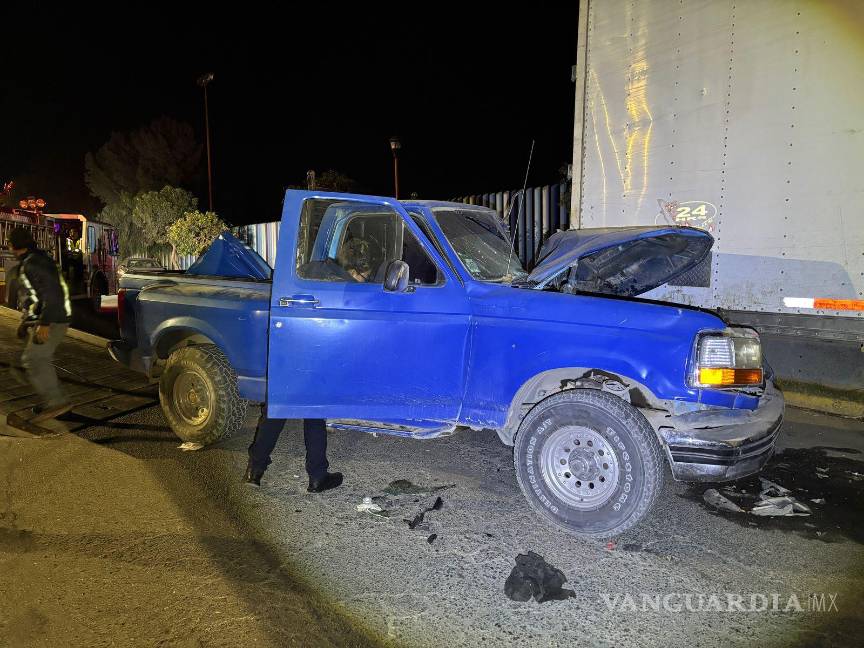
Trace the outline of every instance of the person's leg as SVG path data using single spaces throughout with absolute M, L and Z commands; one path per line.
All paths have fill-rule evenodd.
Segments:
M 36 344 L 34 340 L 35 328 L 31 329 L 27 345 L 20 358 L 30 384 L 41 398 L 43 407 L 47 409 L 53 409 L 67 402 L 57 378 L 56 370 L 52 363 L 54 353 L 64 337 L 68 328 L 68 324 L 51 324 L 49 338 L 43 344 Z
M 329 464 L 326 456 L 327 442 L 326 422 L 322 419 L 303 419 L 304 440 L 306 449 L 306 471 L 311 481 L 318 481 L 327 475 Z
M 339 486 L 344 481 L 341 473 L 328 473 L 329 464 L 326 457 L 327 443 L 326 421 L 322 419 L 304 419 L 303 423 L 304 431 L 304 440 L 306 447 L 306 468 L 309 478 L 308 492 L 322 492 Z
M 256 483 L 260 482 L 260 478 L 271 462 L 271 455 L 285 423 L 285 419 L 272 419 L 266 417 L 266 405 L 262 405 L 260 414 L 253 441 L 248 450 L 249 458 L 247 477 L 253 477 Z

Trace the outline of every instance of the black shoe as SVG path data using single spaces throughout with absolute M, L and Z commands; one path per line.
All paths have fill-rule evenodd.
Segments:
M 264 473 L 264 470 L 252 468 L 254 467 L 249 463 L 246 470 L 243 478 L 243 482 L 247 484 L 256 486 L 260 486 L 261 479 Z
M 343 481 L 343 477 L 342 473 L 337 472 L 335 473 L 326 473 L 324 477 L 318 480 L 314 480 L 310 479 L 307 492 L 313 492 L 318 493 L 335 488 L 341 485 Z

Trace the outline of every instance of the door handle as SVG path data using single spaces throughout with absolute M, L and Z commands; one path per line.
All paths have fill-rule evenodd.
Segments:
M 319 300 L 311 295 L 296 295 L 292 297 L 283 297 L 279 299 L 279 306 L 285 307 L 290 306 L 309 306 L 314 307 L 319 304 Z

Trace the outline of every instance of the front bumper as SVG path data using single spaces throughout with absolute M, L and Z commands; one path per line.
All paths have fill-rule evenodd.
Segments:
M 783 420 L 784 400 L 782 393 L 768 380 L 757 410 L 728 409 L 712 408 L 664 418 L 658 422 L 658 431 L 664 442 L 674 478 L 683 481 L 729 481 L 759 472 L 773 454 L 777 437 Z

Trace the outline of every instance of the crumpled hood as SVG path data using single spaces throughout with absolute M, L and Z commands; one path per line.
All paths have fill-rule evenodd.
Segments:
M 272 271 L 268 264 L 253 250 L 226 230 L 214 240 L 204 254 L 200 256 L 186 272 L 187 275 L 201 275 L 258 280 L 266 280 L 271 278 Z
M 542 247 L 535 267 L 531 273 L 518 283 L 542 288 L 564 271 L 572 268 L 569 283 L 576 291 L 593 292 L 623 296 L 636 296 L 664 284 L 694 267 L 707 256 L 713 244 L 713 237 L 707 232 L 696 228 L 668 226 L 662 227 L 644 226 L 640 227 L 598 228 L 563 231 L 552 235 Z

